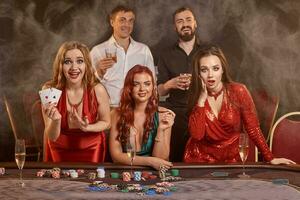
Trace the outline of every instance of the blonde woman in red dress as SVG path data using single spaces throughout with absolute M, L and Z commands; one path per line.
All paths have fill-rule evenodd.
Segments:
M 206 45 L 199 49 L 194 58 L 191 88 L 191 93 L 189 101 L 189 108 L 190 112 L 189 123 L 189 129 L 190 137 L 187 143 L 184 155 L 184 162 L 191 162 L 212 163 L 221 162 L 232 163 L 240 161 L 239 151 L 238 146 L 240 134 L 245 130 L 250 138 L 262 153 L 264 160 L 273 164 L 294 164 L 293 161 L 283 158 L 274 158 L 267 145 L 260 129 L 255 107 L 250 94 L 245 85 L 231 81 L 228 72 L 228 63 L 222 51 L 219 47 L 212 45 Z
M 65 42 L 59 49 L 53 65 L 53 78 L 44 85 L 43 89 L 52 87 L 63 91 L 58 104 L 50 103 L 43 106 L 43 114 L 45 125 L 45 150 L 44 161 L 63 162 L 103 162 L 105 157 L 106 148 L 104 130 L 110 128 L 110 117 L 109 98 L 105 89 L 101 84 L 97 82 L 94 76 L 94 71 L 92 67 L 88 49 L 83 43 L 73 42 Z

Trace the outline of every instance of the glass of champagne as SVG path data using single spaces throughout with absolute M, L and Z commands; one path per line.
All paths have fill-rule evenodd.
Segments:
M 247 134 L 246 133 L 242 133 L 241 135 L 240 133 L 239 144 L 239 153 L 241 160 L 243 164 L 243 173 L 238 176 L 240 178 L 250 178 L 250 176 L 245 173 L 245 163 L 247 159 L 249 150 L 249 139 Z
M 23 181 L 22 175 L 22 171 L 25 161 L 26 151 L 25 144 L 25 140 L 23 139 L 16 139 L 15 144 L 15 157 L 16 163 L 19 169 L 20 177 L 20 186 L 22 187 L 26 186 L 25 185 Z
M 135 130 L 132 126 L 132 128 L 130 128 L 130 132 L 129 137 L 127 140 L 126 147 L 126 151 L 127 155 L 130 159 L 131 171 L 131 176 L 133 176 L 132 168 L 133 164 L 133 162 L 136 152 L 136 137 Z

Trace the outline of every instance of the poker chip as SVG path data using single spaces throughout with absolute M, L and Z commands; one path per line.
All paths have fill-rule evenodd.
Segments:
M 84 174 L 84 170 L 82 169 L 78 169 L 75 171 L 79 174 L 77 175 L 83 175 Z
M 142 176 L 142 172 L 138 171 L 135 171 L 134 174 L 134 180 L 137 181 L 141 181 Z
M 43 170 L 41 170 L 37 172 L 37 177 L 43 177 L 45 173 L 45 171 Z
M 155 193 L 162 194 L 165 192 L 169 192 L 169 189 L 164 187 L 158 187 L 158 189 L 157 187 L 155 191 L 157 192 Z
M 55 170 L 51 172 L 51 174 L 52 178 L 59 179 L 60 177 L 60 171 Z
M 156 194 L 155 190 L 149 190 L 144 193 L 147 195 L 152 196 Z
M 148 171 L 142 171 L 142 178 L 147 179 L 149 178 L 150 174 Z
M 174 184 L 169 182 L 159 182 L 161 183 L 156 183 L 157 186 L 162 187 L 170 187 L 174 186 Z
M 70 171 L 68 170 L 62 170 L 61 174 L 65 177 L 70 177 Z
M 52 170 L 45 170 L 44 173 L 45 171 L 44 176 L 45 177 L 51 178 L 52 176 Z
M 131 180 L 131 176 L 130 172 L 123 172 L 122 175 L 123 181 L 126 181 L 127 182 Z
M 179 176 L 179 170 L 177 169 L 171 169 L 171 175 L 174 176 Z
M 68 171 L 71 173 L 76 172 L 76 170 L 74 169 L 69 169 Z
M 97 177 L 100 178 L 105 178 L 105 171 L 103 167 L 98 167 L 96 171 L 97 171 Z
M 130 191 L 128 189 L 119 190 L 122 192 L 127 193 Z
M 156 179 L 158 177 L 155 175 L 150 175 L 149 178 L 152 179 Z
M 169 190 L 173 192 L 177 190 L 177 188 L 173 186 L 173 187 L 168 188 L 171 189 Z
M 110 187 L 100 186 L 102 187 L 96 186 L 90 186 L 87 188 L 91 191 L 101 191 L 99 192 L 107 191 L 111 189 Z
M 52 171 L 56 171 L 60 173 L 61 171 L 61 169 L 56 167 L 57 168 L 53 168 Z
M 166 181 L 170 181 L 171 182 L 176 181 L 180 181 L 184 180 L 184 179 L 178 176 L 177 177 L 171 176 L 167 177 L 163 180 Z
M 92 180 L 96 179 L 96 173 L 92 172 L 91 171 L 88 175 L 88 179 Z
M 159 178 L 163 180 L 166 178 L 166 173 L 168 169 L 163 165 L 162 164 L 159 168 Z
M 78 173 L 76 171 L 72 171 L 70 174 L 71 178 L 78 178 Z
M 119 177 L 119 173 L 115 172 L 113 172 L 109 175 L 111 175 L 111 178 L 116 179 L 120 178 Z
M 118 190 L 123 190 L 127 188 L 127 184 L 123 183 L 121 183 L 117 185 Z

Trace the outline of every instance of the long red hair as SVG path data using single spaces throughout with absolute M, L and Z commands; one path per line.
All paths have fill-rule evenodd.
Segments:
M 130 127 L 134 126 L 134 116 L 135 102 L 132 93 L 134 85 L 134 76 L 137 74 L 146 73 L 151 77 L 153 88 L 151 97 L 149 99 L 145 110 L 146 118 L 144 125 L 143 143 L 147 141 L 149 135 L 149 131 L 153 128 L 153 119 L 154 115 L 158 108 L 158 99 L 157 90 L 153 76 L 152 71 L 148 67 L 139 65 L 135 65 L 132 69 L 129 70 L 125 78 L 124 85 L 121 95 L 121 98 L 119 106 L 117 110 L 119 117 L 117 124 L 117 129 L 119 133 L 117 139 L 121 142 L 122 146 L 126 145 L 127 140 L 129 137 L 130 131 Z

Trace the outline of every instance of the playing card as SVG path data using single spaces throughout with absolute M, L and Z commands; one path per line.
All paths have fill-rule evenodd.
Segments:
M 62 91 L 55 88 L 50 88 L 49 101 L 52 103 L 58 103 L 59 100 L 61 95 Z
M 42 103 L 43 105 L 49 103 L 50 101 L 50 96 L 49 98 L 50 92 L 50 88 L 49 88 L 39 91 L 39 95 Z

